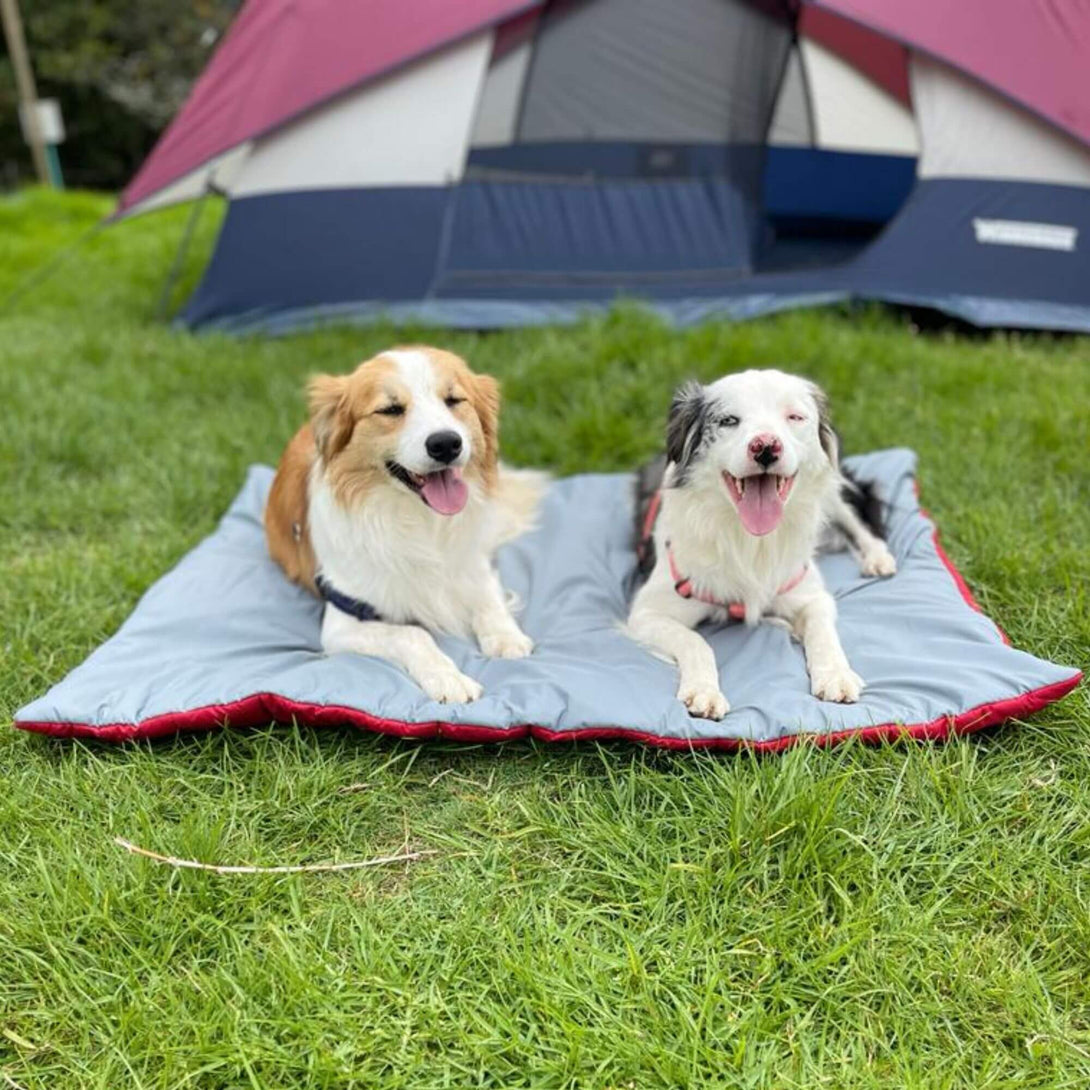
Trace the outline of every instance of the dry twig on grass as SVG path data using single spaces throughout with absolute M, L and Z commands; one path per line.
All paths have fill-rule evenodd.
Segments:
M 417 860 L 424 857 L 439 854 L 434 850 L 421 850 L 365 860 L 334 863 L 271 866 L 211 864 L 162 855 L 136 845 L 122 837 L 115 837 L 114 842 L 129 852 L 178 868 L 192 869 L 224 874 L 288 874 L 344 871 Z

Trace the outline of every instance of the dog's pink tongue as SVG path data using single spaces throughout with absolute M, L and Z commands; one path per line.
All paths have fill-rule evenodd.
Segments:
M 745 528 L 751 535 L 762 536 L 774 530 L 782 518 L 784 505 L 776 486 L 778 478 L 773 474 L 747 477 L 745 490 L 736 503 L 737 510 Z
M 460 470 L 448 468 L 425 476 L 421 491 L 422 497 L 431 508 L 444 515 L 452 515 L 461 511 L 468 500 L 468 487 L 462 478 Z

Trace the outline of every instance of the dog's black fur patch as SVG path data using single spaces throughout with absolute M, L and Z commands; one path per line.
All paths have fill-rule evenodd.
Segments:
M 819 386 L 811 383 L 811 392 L 819 411 L 818 430 L 820 443 L 833 467 L 839 469 L 846 482 L 841 488 L 841 496 L 856 512 L 865 525 L 878 537 L 885 539 L 885 525 L 884 504 L 878 495 L 873 481 L 863 481 L 840 465 L 841 437 L 832 424 L 827 396 Z
M 818 409 L 818 428 L 819 442 L 827 457 L 834 468 L 839 468 L 840 436 L 832 424 L 827 396 L 821 387 L 814 383 L 810 383 L 810 392 Z
M 667 466 L 672 462 L 675 466 L 672 485 L 684 485 L 687 472 L 699 454 L 706 434 L 711 406 L 706 399 L 704 387 L 697 381 L 688 381 L 676 390 L 669 411 L 666 430 L 666 453 L 655 458 L 637 471 L 635 489 L 635 537 L 637 548 L 637 579 L 645 578 L 654 568 L 656 557 L 653 536 L 643 537 L 650 504 L 662 487 Z
M 674 484 L 684 484 L 688 470 L 699 453 L 703 443 L 711 407 L 706 399 L 704 386 L 695 381 L 689 381 L 678 388 L 674 395 L 668 416 L 666 434 L 666 456 L 676 467 Z
M 870 480 L 862 480 L 846 469 L 841 470 L 846 483 L 841 490 L 842 498 L 853 508 L 864 523 L 876 536 L 885 540 L 885 505 L 878 493 L 874 482 Z

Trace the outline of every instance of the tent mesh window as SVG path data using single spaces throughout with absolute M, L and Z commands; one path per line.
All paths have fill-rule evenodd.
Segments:
M 742 0 L 677 0 L 667 5 L 658 0 L 586 0 L 555 5 L 545 12 L 528 76 L 517 136 L 521 143 L 551 141 L 609 141 L 753 144 L 763 143 L 789 44 L 789 28 Z
M 550 5 L 515 46 L 501 36 L 482 95 L 465 181 L 457 198 L 441 291 L 458 294 L 517 289 L 523 294 L 563 276 L 566 295 L 591 297 L 666 279 L 685 292 L 750 271 L 757 238 L 765 141 L 791 44 L 790 20 L 773 5 L 730 0 L 561 0 Z

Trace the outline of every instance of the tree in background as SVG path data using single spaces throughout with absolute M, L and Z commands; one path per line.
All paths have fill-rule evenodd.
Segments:
M 89 188 L 118 189 L 128 181 L 178 108 L 241 4 L 241 0 L 52 0 L 22 1 L 23 20 L 41 96 L 60 99 L 68 135 L 60 154 L 67 184 Z M 32 180 L 30 156 L 19 129 L 14 82 L 9 61 L 0 38 L 0 186 Z

